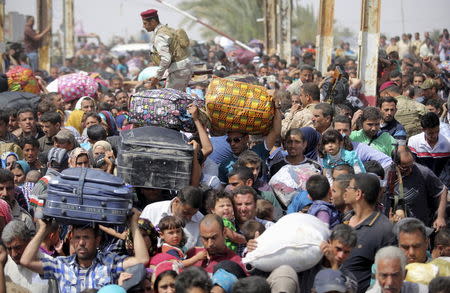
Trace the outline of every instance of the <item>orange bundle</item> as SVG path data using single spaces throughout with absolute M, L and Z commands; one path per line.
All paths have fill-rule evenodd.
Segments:
M 21 66 L 12 66 L 6 74 L 8 78 L 8 87 L 9 91 L 17 91 L 28 92 L 36 94 L 40 94 L 40 90 L 38 82 L 34 75 L 32 70 Z
M 266 88 L 242 82 L 214 77 L 207 90 L 205 98 L 206 102 L 206 110 L 211 120 L 212 129 L 214 133 L 239 132 L 251 134 L 255 135 L 268 133 L 272 125 L 272 121 L 274 113 L 272 98 L 268 93 Z

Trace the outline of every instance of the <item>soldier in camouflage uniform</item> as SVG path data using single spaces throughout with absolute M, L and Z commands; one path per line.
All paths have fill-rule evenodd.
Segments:
M 154 32 L 153 37 L 150 43 L 151 58 L 154 63 L 159 66 L 156 77 L 150 78 L 152 87 L 156 85 L 167 70 L 168 75 L 165 87 L 184 91 L 192 75 L 192 65 L 189 59 L 189 50 L 188 52 L 189 40 L 186 34 L 183 30 L 176 30 L 164 25 L 160 24 L 157 10 L 151 9 L 141 13 L 144 28 L 149 32 Z

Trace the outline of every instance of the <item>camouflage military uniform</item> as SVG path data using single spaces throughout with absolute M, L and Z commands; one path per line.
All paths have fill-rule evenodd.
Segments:
M 173 53 L 169 48 L 172 36 L 171 36 L 167 26 L 159 24 L 155 29 L 153 38 L 150 43 L 150 48 L 152 56 L 152 60 L 159 66 L 156 78 L 161 79 L 167 70 L 167 74 L 168 74 L 165 87 L 184 91 L 192 75 L 192 64 L 188 57 L 187 48 L 184 56 L 178 58 L 179 60 L 173 60 Z

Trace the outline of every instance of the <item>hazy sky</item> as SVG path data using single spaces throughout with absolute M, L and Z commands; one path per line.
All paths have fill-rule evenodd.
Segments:
M 172 26 L 177 26 L 184 17 L 154 0 L 75 0 L 75 22 L 81 21 L 85 32 L 94 32 L 100 35 L 104 41 L 108 41 L 114 34 L 127 35 L 138 33 L 142 25 L 139 15 L 141 11 L 151 8 L 158 8 L 161 21 Z M 382 0 L 381 31 L 389 36 L 403 33 L 402 25 L 401 6 L 403 2 L 404 28 L 406 32 L 425 32 L 450 26 L 450 22 L 448 14 L 450 10 L 450 0 Z M 355 41 L 359 29 L 361 0 L 335 0 L 335 17 L 338 25 L 347 26 L 355 32 Z M 6 0 L 6 12 L 15 11 L 25 14 L 35 15 L 35 6 L 36 0 Z M 58 29 L 57 25 L 62 21 L 62 0 L 53 0 L 54 31 Z M 293 0 L 301 4 L 312 4 L 317 14 L 320 0 Z M 197 26 L 187 31 L 192 39 L 201 39 Z M 175 5 L 183 0 L 165 0 Z

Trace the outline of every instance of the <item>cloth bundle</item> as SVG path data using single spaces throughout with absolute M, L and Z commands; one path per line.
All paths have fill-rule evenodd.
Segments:
M 272 125 L 272 121 L 274 114 L 274 110 L 272 102 L 272 98 L 264 87 L 236 81 L 220 78 L 213 78 L 208 88 L 205 96 L 206 104 L 206 110 L 211 120 L 212 131 L 217 135 L 232 131 L 246 133 L 254 135 L 268 133 Z
M 324 241 L 328 240 L 330 233 L 328 225 L 312 215 L 300 213 L 293 213 L 282 217 L 278 222 L 268 228 L 262 235 L 257 238 L 257 248 L 253 251 L 248 253 L 244 259 L 242 260 L 244 264 L 249 264 L 258 269 L 266 272 L 270 272 L 282 265 L 290 265 L 295 271 L 300 272 L 310 269 L 318 263 L 323 256 L 320 249 L 320 244 Z
M 28 92 L 36 94 L 40 94 L 40 90 L 38 82 L 31 69 L 26 68 L 21 66 L 12 66 L 6 74 L 8 78 L 8 87 L 9 91 L 19 91 Z
M 57 84 L 58 92 L 62 94 L 65 102 L 69 102 L 80 98 L 84 96 L 88 96 L 94 98 L 98 89 L 98 84 L 93 78 L 89 76 L 84 72 L 80 72 L 61 76 L 56 80 Z

